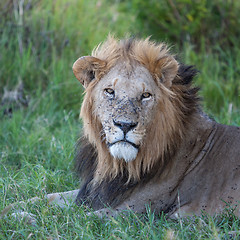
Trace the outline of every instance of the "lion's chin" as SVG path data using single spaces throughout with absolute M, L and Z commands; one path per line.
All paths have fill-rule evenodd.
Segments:
M 135 160 L 137 156 L 138 151 L 139 150 L 130 144 L 125 142 L 118 142 L 112 145 L 111 145 L 109 149 L 112 156 L 117 159 L 123 159 L 127 162 L 129 162 Z

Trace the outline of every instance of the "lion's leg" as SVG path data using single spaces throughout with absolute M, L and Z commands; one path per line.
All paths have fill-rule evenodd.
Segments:
M 102 217 L 106 216 L 107 217 L 114 217 L 118 215 L 119 214 L 123 214 L 129 212 L 129 210 L 135 213 L 146 213 L 147 209 L 146 208 L 147 206 L 157 211 L 157 212 L 164 208 L 165 205 L 170 204 L 174 201 L 173 197 L 169 199 L 169 195 L 165 194 L 166 190 L 165 191 L 161 189 L 160 188 L 158 183 L 150 183 L 143 186 L 140 190 L 139 188 L 135 191 L 124 201 L 113 209 L 110 208 L 106 208 L 100 209 L 92 213 L 95 215 Z
M 22 201 L 11 204 L 5 208 L 3 210 L 0 215 L 0 219 L 6 215 L 12 210 L 17 210 L 11 215 L 17 218 L 26 218 L 27 222 L 31 224 L 35 223 L 36 221 L 33 214 L 19 210 L 16 209 L 19 208 L 23 207 L 28 203 L 34 203 L 42 199 L 38 198 L 40 197 L 36 197 L 29 199 L 26 201 Z M 47 194 L 45 198 L 47 200 L 48 204 L 55 205 L 60 206 L 58 207 L 64 208 L 70 206 L 75 200 L 77 196 L 79 190 L 71 190 L 73 191 L 61 192 L 57 193 Z
M 132 193 L 127 199 L 113 209 L 109 208 L 105 208 L 95 211 L 94 214 L 100 217 L 107 216 L 116 216 L 119 214 L 128 212 L 129 210 L 135 213 L 146 213 L 148 208 L 157 213 L 159 213 L 168 209 L 171 207 L 173 210 L 178 207 L 177 200 L 177 190 L 172 192 L 170 196 L 169 192 L 169 188 L 164 186 L 172 186 L 171 182 L 165 181 L 165 184 L 162 188 L 158 182 L 150 182 L 140 188 L 138 188 L 134 191 Z

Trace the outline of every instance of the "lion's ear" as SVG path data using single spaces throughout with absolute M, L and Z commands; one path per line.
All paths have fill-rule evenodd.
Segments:
M 91 81 L 95 79 L 95 75 L 97 71 L 99 71 L 105 67 L 106 66 L 106 62 L 97 58 L 90 56 L 83 56 L 85 57 L 81 57 L 74 62 L 72 69 L 75 76 L 85 88 L 88 86 Z
M 161 81 L 166 87 L 170 87 L 172 84 L 173 79 L 175 78 L 178 72 L 179 65 L 177 61 L 172 56 L 168 56 L 159 60 L 157 64 L 158 74 L 159 78 L 160 76 Z

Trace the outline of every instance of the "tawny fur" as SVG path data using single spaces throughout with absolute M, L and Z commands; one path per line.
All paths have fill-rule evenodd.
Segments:
M 176 74 L 178 70 L 178 64 L 164 44 L 157 44 L 146 39 L 147 40 L 123 40 L 119 42 L 110 36 L 107 41 L 99 46 L 92 52 L 92 56 L 105 62 L 104 68 L 95 68 L 95 80 L 88 85 L 85 91 L 85 95 L 81 110 L 81 114 L 84 124 L 84 133 L 88 138 L 91 143 L 95 146 L 98 152 L 98 161 L 97 168 L 95 173 L 94 182 L 101 182 L 104 178 L 112 179 L 125 170 L 127 170 L 129 176 L 128 180 L 139 180 L 141 174 L 150 171 L 155 163 L 160 159 L 164 163 L 164 156 L 171 153 L 177 146 L 184 133 L 186 124 L 189 120 L 185 113 L 188 107 L 184 102 L 185 92 L 191 87 L 184 85 L 174 84 L 174 77 L 177 84 L 179 81 L 179 76 Z M 150 128 L 147 131 L 146 140 L 141 147 L 136 160 L 129 163 L 122 161 L 114 161 L 100 135 L 102 128 L 101 124 L 98 120 L 93 107 L 92 90 L 105 74 L 114 66 L 118 63 L 126 61 L 130 72 L 137 64 L 141 64 L 147 68 L 153 77 L 159 87 L 158 112 L 156 112 Z

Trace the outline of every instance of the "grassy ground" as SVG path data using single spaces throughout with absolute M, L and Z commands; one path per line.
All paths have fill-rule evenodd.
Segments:
M 105 38 L 109 31 L 114 32 L 120 37 L 124 36 L 127 31 L 141 36 L 141 31 L 134 28 L 134 16 L 117 11 L 116 4 L 108 5 L 106 1 L 88 1 L 66 0 L 52 1 L 43 0 L 41 1 L 30 1 L 32 6 L 21 5 L 21 1 L 15 1 L 13 8 L 5 8 L 6 20 L 1 28 L 0 51 L 0 94 L 3 94 L 3 86 L 13 87 L 20 79 L 24 84 L 26 93 L 29 97 L 29 106 L 15 111 L 11 117 L 4 116 L 1 108 L 0 123 L 0 211 L 9 204 L 36 196 L 42 197 L 47 193 L 76 189 L 79 184 L 73 170 L 74 145 L 81 132 L 81 122 L 78 117 L 82 96 L 82 89 L 71 71 L 71 65 L 80 55 L 90 54 L 90 49 Z M 137 239 L 229 239 L 228 232 L 238 230 L 240 226 L 240 220 L 234 217 L 231 210 L 226 210 L 224 214 L 214 217 L 204 216 L 196 218 L 173 221 L 149 212 L 145 215 L 136 215 L 132 213 L 127 217 L 101 220 L 94 216 L 88 217 L 84 209 L 77 208 L 62 210 L 56 207 L 48 206 L 43 201 L 38 204 L 28 204 L 25 210 L 37 215 L 37 225 L 33 227 L 11 217 L 0 219 L 0 239 Z M 196 51 L 194 45 L 187 43 L 180 48 L 174 45 L 174 51 L 181 52 L 179 56 L 182 62 L 195 65 L 200 71 L 196 84 L 201 86 L 201 95 L 204 99 L 202 108 L 219 122 L 229 124 L 240 125 L 240 51 L 237 45 L 227 49 L 222 49 L 216 45 L 210 50 L 206 47 Z

